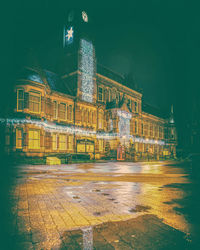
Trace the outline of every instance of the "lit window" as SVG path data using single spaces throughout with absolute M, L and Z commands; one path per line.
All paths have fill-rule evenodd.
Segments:
M 45 148 L 47 149 L 51 149 L 51 133 L 50 132 L 46 132 L 45 135 Z
M 98 100 L 101 101 L 103 100 L 103 91 L 101 87 L 99 87 L 98 90 Z
M 99 141 L 99 151 L 102 152 L 103 150 L 103 140 L 101 138 Z
M 71 121 L 72 121 L 72 105 L 69 105 L 68 108 L 68 120 Z
M 81 120 L 83 124 L 84 122 L 84 109 L 81 109 Z
M 68 137 L 68 149 L 71 150 L 73 149 L 73 137 L 74 136 L 70 135 Z
M 98 118 L 99 129 L 103 129 L 103 113 L 101 112 L 99 112 L 99 120 Z
M 24 90 L 20 89 L 18 89 L 17 92 L 17 111 L 22 111 L 24 108 Z
M 40 113 L 41 103 L 41 95 L 39 93 L 31 92 L 29 94 L 29 110 L 34 113 Z
M 30 129 L 28 134 L 29 138 L 28 136 L 29 140 L 28 147 L 30 149 L 40 149 L 40 130 Z
M 95 124 L 96 124 L 96 112 L 95 110 L 92 114 L 92 123 Z
M 59 149 L 62 150 L 66 150 L 66 135 L 59 135 Z
M 22 147 L 23 134 L 23 130 L 20 128 L 16 128 L 16 147 L 17 149 L 21 149 Z
M 62 120 L 66 120 L 66 104 L 62 103 L 59 105 L 59 118 Z
M 53 150 L 57 150 L 57 136 L 58 135 L 54 134 L 52 136 L 52 148 Z
M 53 118 L 56 119 L 57 119 L 58 113 L 58 105 L 57 101 L 53 101 Z

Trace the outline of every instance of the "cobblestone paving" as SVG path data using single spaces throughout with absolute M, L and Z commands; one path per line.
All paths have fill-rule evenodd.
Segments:
M 10 194 L 13 218 L 11 228 L 11 234 L 19 249 L 137 249 L 163 249 L 171 244 L 176 249 L 181 246 L 187 248 L 191 227 L 183 214 L 177 212 L 174 208 L 179 206 L 174 200 L 184 199 L 185 194 L 183 190 L 169 185 L 174 183 L 185 184 L 189 182 L 187 177 L 181 169 L 165 166 L 160 163 L 154 163 L 148 164 L 140 163 L 101 163 L 97 164 L 88 164 L 52 166 L 19 166 L 15 183 Z M 178 238 L 181 243 L 175 243 Z

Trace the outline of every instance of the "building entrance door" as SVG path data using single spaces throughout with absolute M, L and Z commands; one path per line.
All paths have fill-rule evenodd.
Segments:
M 81 139 L 83 140 L 77 140 L 77 153 L 94 153 L 95 148 L 94 145 L 94 141 L 86 139 Z

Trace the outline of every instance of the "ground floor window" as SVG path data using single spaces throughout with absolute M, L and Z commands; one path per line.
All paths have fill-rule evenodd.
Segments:
M 40 149 L 40 130 L 33 129 L 29 129 L 29 134 L 28 132 L 29 138 L 28 136 L 29 140 L 28 147 L 30 149 Z
M 22 128 L 16 128 L 16 147 L 17 149 L 21 149 L 22 147 L 23 133 L 23 132 Z
M 71 150 L 73 149 L 73 137 L 74 136 L 70 135 L 68 137 L 68 149 Z
M 86 152 L 89 153 L 93 153 L 94 151 L 94 144 L 86 144 Z
M 66 144 L 67 146 L 66 141 L 66 135 L 59 135 L 59 149 L 62 150 L 66 150 Z
M 52 148 L 53 150 L 57 150 L 57 136 L 58 135 L 54 134 L 52 136 Z
M 99 140 L 99 151 L 102 152 L 103 150 L 103 140 Z

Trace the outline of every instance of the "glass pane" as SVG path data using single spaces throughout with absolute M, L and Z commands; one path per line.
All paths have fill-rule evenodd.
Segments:
M 22 90 L 18 90 L 18 99 L 23 99 L 23 95 L 24 91 Z

